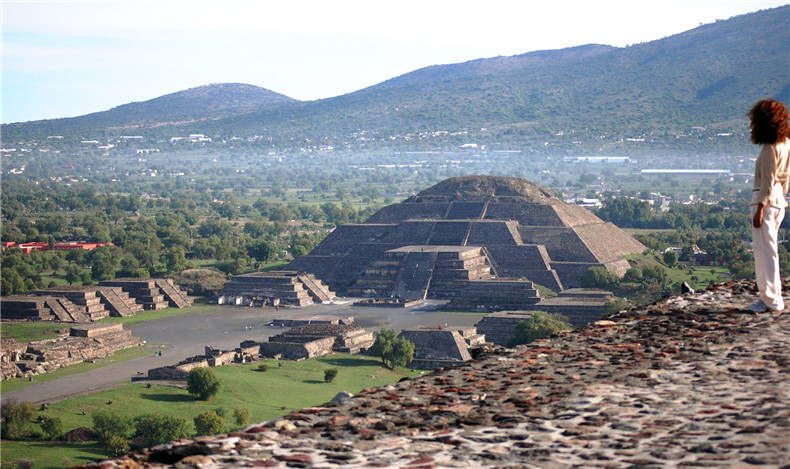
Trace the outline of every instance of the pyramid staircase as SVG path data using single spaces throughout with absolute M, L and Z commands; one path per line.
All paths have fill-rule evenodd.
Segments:
M 298 278 L 310 295 L 315 303 L 330 303 L 335 297 L 335 293 L 329 290 L 328 286 L 311 274 L 303 273 L 299 273 Z
M 392 297 L 423 299 L 427 297 L 442 298 L 448 295 L 452 296 L 457 289 L 462 288 L 460 283 L 471 280 L 493 279 L 492 268 L 482 247 L 436 246 L 408 246 L 403 248 L 387 251 L 383 257 L 373 262 L 349 290 L 351 296 Z
M 184 291 L 180 290 L 176 284 L 170 279 L 157 279 L 156 284 L 165 296 L 169 303 L 173 307 L 182 308 L 190 306 L 193 302 L 193 299 L 187 295 Z
M 71 286 L 67 287 L 60 287 L 44 290 L 38 290 L 30 293 L 39 296 L 53 297 L 60 299 L 59 303 L 62 308 L 55 306 L 57 311 L 69 320 L 77 322 L 87 322 L 94 321 L 108 317 L 110 313 L 105 307 L 97 293 L 98 288 L 87 286 Z M 63 310 L 67 311 L 68 315 L 67 317 Z M 55 301 L 48 302 L 55 305 Z M 71 319 L 67 318 L 71 315 Z
M 83 309 L 72 303 L 67 297 L 45 297 L 45 305 L 50 308 L 51 312 L 56 316 L 57 320 L 68 322 L 85 323 L 90 322 L 90 318 L 81 310 Z
M 120 279 L 101 281 L 99 286 L 119 287 L 131 297 L 135 299 L 136 303 L 141 304 L 144 310 L 159 310 L 167 308 L 170 305 L 164 294 L 160 290 L 155 279 L 136 279 Z
M 234 276 L 231 281 L 218 293 L 217 300 L 219 304 L 255 305 L 274 304 L 297 306 L 305 306 L 317 302 L 327 302 L 334 298 L 334 294 L 321 282 L 311 275 L 308 275 L 294 271 L 272 271 L 270 272 L 258 272 Z
M 100 287 L 97 291 L 98 295 L 112 316 L 125 317 L 132 316 L 143 309 L 143 305 L 139 304 L 119 287 Z

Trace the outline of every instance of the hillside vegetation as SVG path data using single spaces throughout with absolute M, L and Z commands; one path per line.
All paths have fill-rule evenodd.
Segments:
M 237 84 L 210 85 L 75 118 L 3 126 L 4 137 L 14 139 L 30 136 L 77 134 L 84 138 L 114 135 L 128 131 L 158 135 L 198 133 L 224 138 L 271 134 L 281 139 L 331 140 L 335 145 L 360 134 L 384 140 L 390 146 L 420 146 L 420 132 L 464 132 L 469 137 L 494 142 L 527 140 L 537 144 L 561 131 L 572 136 L 569 143 L 606 151 L 606 145 L 598 142 L 621 138 L 667 138 L 692 132 L 692 127 L 705 127 L 721 134 L 744 131 L 746 110 L 754 100 L 768 96 L 790 101 L 790 5 L 707 24 L 678 35 L 622 48 L 600 45 L 585 45 L 561 50 L 532 52 L 509 57 L 497 57 L 423 68 L 347 95 L 304 103 L 262 88 Z

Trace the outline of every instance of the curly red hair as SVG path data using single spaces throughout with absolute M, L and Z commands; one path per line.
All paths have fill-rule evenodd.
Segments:
M 782 103 L 772 99 L 767 99 L 756 102 L 747 114 L 751 121 L 751 141 L 756 144 L 773 144 L 781 142 L 790 137 L 790 115 L 786 106 Z

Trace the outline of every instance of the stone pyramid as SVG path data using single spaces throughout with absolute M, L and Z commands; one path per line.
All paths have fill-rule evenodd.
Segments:
M 377 262 L 381 263 L 392 251 L 405 248 L 418 252 L 427 247 L 480 247 L 494 278 L 526 279 L 556 291 L 577 287 L 582 273 L 592 267 L 601 266 L 618 275 L 623 275 L 629 266 L 623 255 L 644 251 L 645 247 L 613 224 L 604 222 L 584 208 L 566 203 L 541 186 L 522 179 L 490 176 L 468 176 L 448 179 L 400 203 L 385 207 L 361 224 L 349 224 L 338 227 L 308 255 L 295 259 L 287 268 L 313 274 L 341 294 L 346 293 Z

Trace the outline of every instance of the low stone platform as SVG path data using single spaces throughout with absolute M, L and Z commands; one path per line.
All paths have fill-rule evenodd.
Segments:
M 403 308 L 416 306 L 425 302 L 421 299 L 388 298 L 369 298 L 367 299 L 359 300 L 354 302 L 352 306 L 369 306 L 388 307 Z
M 289 318 L 276 318 L 272 320 L 272 326 L 279 327 L 294 327 L 309 324 L 351 324 L 355 321 L 353 316 L 343 317 L 324 315 L 314 315 L 310 316 L 304 316 Z
M 50 372 L 58 368 L 90 360 L 97 360 L 110 355 L 119 350 L 141 345 L 141 339 L 133 336 L 131 331 L 125 330 L 123 324 L 83 324 L 71 328 L 68 333 L 56 338 L 17 344 L 13 339 L 3 339 L 0 360 L 2 364 L 2 379 L 30 376 Z
M 280 358 L 292 360 L 300 360 L 320 356 L 328 355 L 334 352 L 351 353 L 358 353 L 368 349 L 375 341 L 374 335 L 361 327 L 350 324 L 343 324 L 316 323 L 297 326 L 278 335 L 270 337 L 268 342 L 259 343 L 261 357 Z
M 282 418 L 252 425 L 231 434 L 183 440 L 132 453 L 125 457 L 90 465 L 103 468 L 158 467 L 202 468 L 285 467 L 359 468 L 366 467 L 547 468 L 598 467 L 603 468 L 724 467 L 784 468 L 790 460 L 790 314 L 750 313 L 746 308 L 757 298 L 753 282 L 717 285 L 691 295 L 670 298 L 638 310 L 623 312 L 589 326 L 512 350 L 497 347 L 467 364 L 384 387 L 365 390 L 352 397 L 290 413 Z M 790 292 L 790 281 L 783 288 Z
M 472 359 L 469 348 L 479 346 L 485 341 L 484 335 L 478 334 L 475 327 L 424 327 L 404 330 L 398 335 L 412 342 L 415 347 L 413 359 L 409 366 L 415 369 L 432 370 L 438 368 L 459 365 Z
M 218 304 L 226 304 L 244 306 L 278 306 L 282 305 L 295 306 L 304 306 L 316 303 L 323 303 L 330 302 L 336 296 L 323 283 L 312 275 L 293 271 L 272 271 L 270 272 L 257 272 L 234 276 L 217 295 L 216 300 Z

